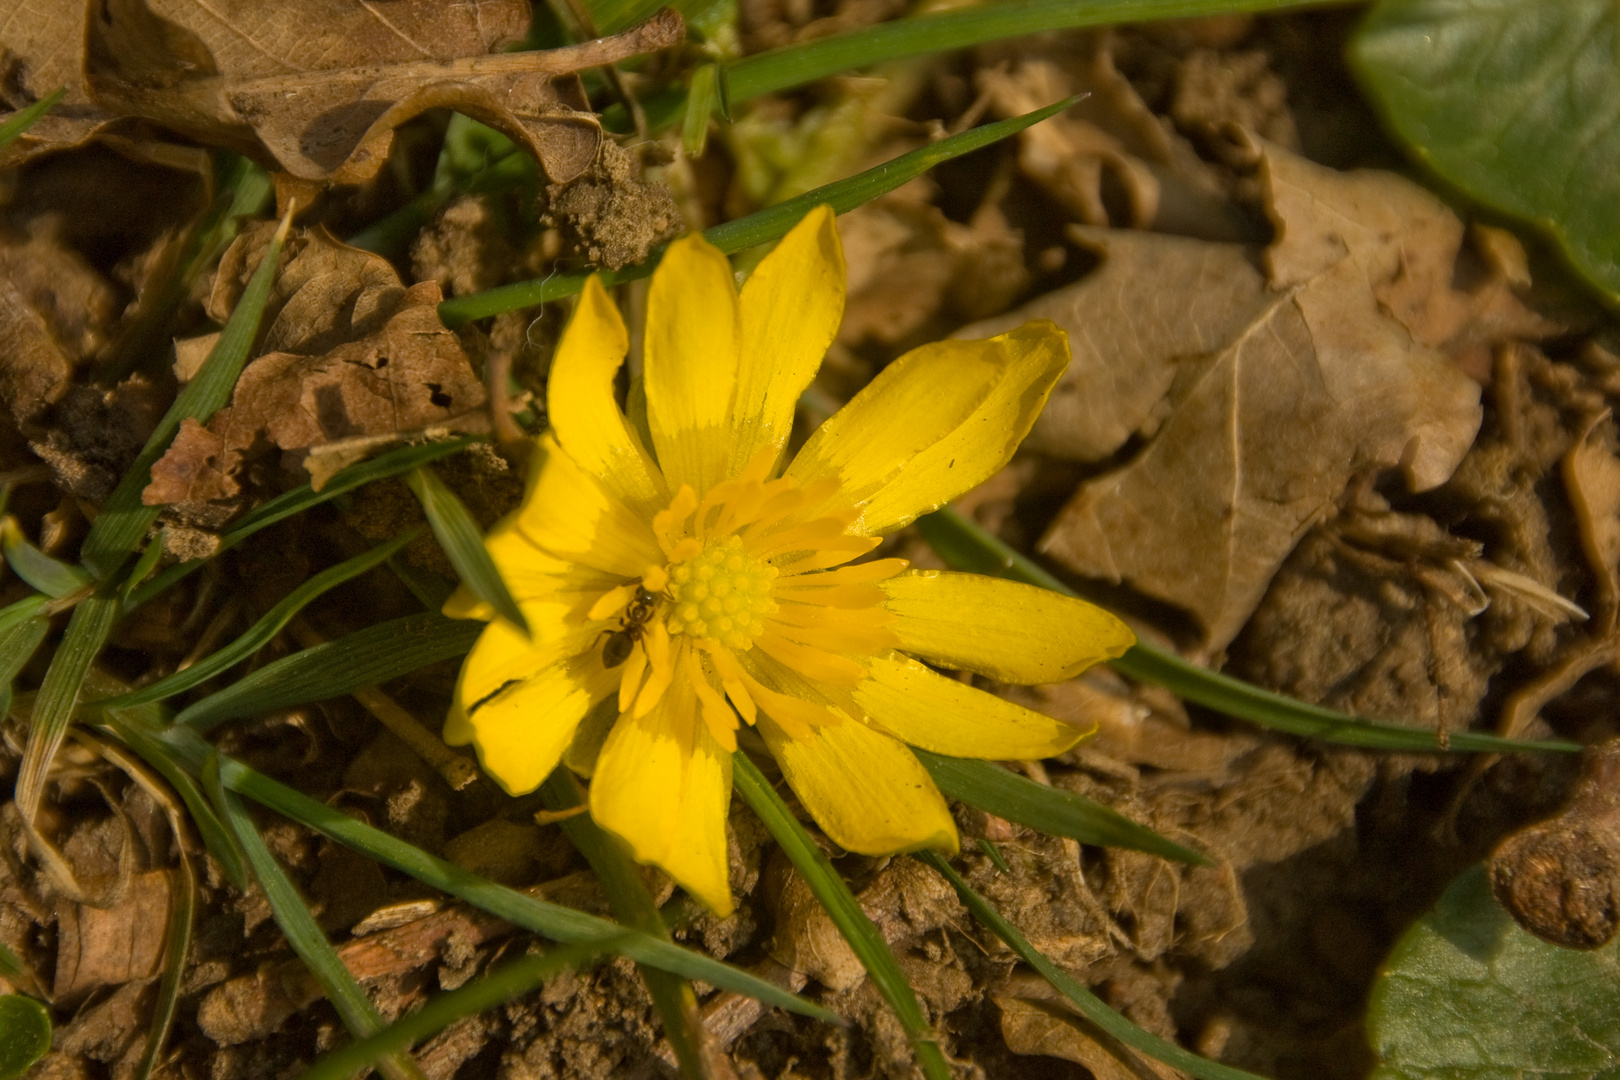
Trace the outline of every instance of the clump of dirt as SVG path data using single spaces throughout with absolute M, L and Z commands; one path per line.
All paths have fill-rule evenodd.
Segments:
M 604 142 L 596 162 L 585 173 L 566 184 L 553 185 L 546 191 L 545 220 L 561 230 L 566 242 L 593 266 L 614 269 L 644 261 L 652 248 L 676 235 L 684 227 L 676 204 L 667 187 L 642 179 L 639 158 L 610 141 Z

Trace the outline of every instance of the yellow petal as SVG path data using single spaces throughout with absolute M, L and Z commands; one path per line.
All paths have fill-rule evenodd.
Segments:
M 896 739 L 856 722 L 820 727 L 800 739 L 787 736 L 774 722 L 762 716 L 758 726 L 793 791 L 828 837 L 846 850 L 873 856 L 928 848 L 954 853 L 958 847 L 957 833 L 949 809 L 925 769 L 911 752 Z
M 648 565 L 665 561 L 646 519 L 639 516 L 608 492 L 595 477 L 578 467 L 548 434 L 539 440 L 532 461 L 529 489 L 512 524 L 530 542 L 559 559 L 625 578 L 637 577 Z M 523 587 L 506 565 L 499 568 L 514 593 Z M 513 556 L 509 565 L 520 566 L 523 556 Z M 491 543 L 492 556 L 500 555 Z
M 973 574 L 910 570 L 878 584 L 888 597 L 886 608 L 898 617 L 888 628 L 898 634 L 901 650 L 947 666 L 969 670 L 1009 683 L 1049 683 L 1068 679 L 1095 663 L 1120 656 L 1136 641 L 1133 633 L 1119 619 L 1093 604 L 1032 586 Z
M 1006 463 L 1029 430 L 1070 357 L 1066 336 L 1053 324 L 1041 320 L 984 341 L 945 341 L 922 346 L 894 361 L 810 438 L 787 472 L 803 485 L 831 475 L 840 481 L 839 502 L 864 506 L 854 530 L 868 534 L 887 533 L 940 506 L 989 477 Z
M 627 843 L 635 860 L 661 867 L 680 885 L 723 918 L 734 909 L 729 887 L 726 829 L 731 783 L 731 758 L 715 742 L 697 712 L 697 701 L 690 689 L 677 685 L 643 718 L 621 715 L 597 758 L 590 788 L 590 809 L 595 822 Z
M 846 268 L 832 208 L 824 205 L 811 211 L 759 265 L 742 290 L 737 385 L 733 414 L 734 446 L 731 460 L 739 467 L 766 446 L 774 446 L 778 454 L 788 438 L 798 397 L 811 382 L 840 325 L 846 293 Z
M 490 621 L 496 618 L 496 612 L 492 604 L 482 600 L 464 585 L 458 587 L 441 608 L 441 614 L 451 618 Z
M 696 234 L 671 243 L 649 288 L 645 342 L 645 385 L 649 425 L 658 460 L 672 490 L 686 482 L 701 494 L 726 477 L 733 434 L 729 429 L 737 366 L 738 297 L 732 270 L 726 257 Z
M 509 623 L 497 620 L 486 627 L 463 662 L 455 693 L 456 703 L 470 714 L 476 704 L 510 683 L 522 680 L 558 661 L 589 651 L 595 634 L 573 619 L 566 605 L 530 602 L 520 605 L 534 635 L 531 639 Z
M 536 789 L 556 767 L 585 715 L 612 692 L 617 673 L 605 670 L 594 652 L 552 664 L 527 677 L 511 683 L 477 703 L 465 705 L 463 713 L 483 768 L 509 795 L 521 795 Z
M 869 678 L 853 690 L 854 699 L 873 722 L 906 743 L 948 756 L 1005 760 L 1039 759 L 1061 753 L 1097 729 L 1077 727 L 1037 713 L 958 681 L 941 676 L 924 665 L 899 655 L 868 659 Z
M 613 384 L 628 350 L 628 334 L 619 313 L 596 275 L 587 280 L 571 320 L 562 337 L 548 377 L 548 415 L 559 444 L 574 462 L 600 480 L 605 488 L 627 506 L 646 517 L 669 502 L 663 478 L 618 406 Z

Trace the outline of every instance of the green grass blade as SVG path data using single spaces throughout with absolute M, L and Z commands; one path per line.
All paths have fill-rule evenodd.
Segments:
M 435 613 L 422 613 L 382 623 L 298 652 L 266 665 L 227 687 L 188 706 L 174 717 L 176 722 L 203 732 L 225 721 L 295 705 L 344 695 L 360 688 L 378 685 L 432 663 L 460 656 L 469 651 L 486 624 L 475 620 L 453 620 Z
M 120 601 L 126 611 L 132 608 L 130 600 L 140 586 L 152 573 L 161 561 L 165 550 L 164 534 L 160 534 L 149 541 L 119 589 Z M 196 560 L 199 566 L 207 560 Z
M 27 744 L 15 787 L 15 801 L 24 821 L 30 823 L 34 820 L 52 761 L 66 734 L 91 664 L 106 642 L 118 613 L 117 602 L 111 598 L 91 596 L 76 607 L 50 664 L 34 705 Z
M 1201 1080 L 1263 1080 L 1254 1074 L 1204 1058 L 1143 1030 L 1101 1001 L 1035 949 L 1019 931 L 974 890 L 946 860 L 931 851 L 915 855 L 950 882 L 964 904 L 977 919 L 996 934 L 1022 959 L 1033 967 L 1072 1002 L 1085 1018 L 1121 1043 Z
M 907 153 L 854 176 L 822 186 L 790 200 L 704 231 L 704 238 L 728 255 L 779 238 L 816 206 L 830 203 L 838 213 L 845 213 L 916 178 L 937 165 L 1004 139 L 1069 107 L 1079 98 L 1072 98 L 1017 117 L 982 125 Z M 561 274 L 538 280 L 517 283 L 444 301 L 438 308 L 441 319 L 452 328 L 467 321 L 550 302 L 573 295 L 583 287 L 588 274 Z M 665 250 L 660 248 L 643 263 L 601 275 L 604 284 L 610 286 L 650 276 Z
M 672 940 L 657 906 L 623 847 L 602 831 L 586 813 L 578 812 L 557 822 L 569 840 L 586 859 L 608 899 L 612 913 L 619 922 L 667 941 Z M 687 980 L 642 964 L 639 970 L 664 1024 L 665 1033 L 674 1049 L 683 1074 L 691 1080 L 703 1080 L 705 1073 L 700 1048 L 695 993 Z M 576 778 L 564 767 L 557 768 L 539 790 L 546 809 L 556 812 L 584 810 L 586 796 Z
M 714 985 L 817 1020 L 837 1022 L 836 1015 L 765 980 L 713 958 L 570 908 L 538 900 L 470 873 L 280 783 L 224 755 L 219 755 L 219 776 L 226 787 L 363 854 L 523 928 L 558 942 L 607 948 L 634 961 Z M 163 740 L 188 768 L 199 769 L 214 749 L 185 727 L 172 725 L 153 735 Z
M 896 1013 L 914 1049 L 923 1074 L 933 1080 L 950 1080 L 951 1073 L 932 1029 L 886 940 L 827 858 L 753 762 L 740 750 L 733 754 L 734 787 L 762 821 L 806 882 L 865 968 L 870 978 Z
M 911 748 L 944 794 L 987 812 L 1052 835 L 1068 837 L 1087 844 L 1131 849 L 1194 865 L 1214 865 L 1206 856 L 1176 843 L 1127 818 L 1115 810 L 1072 792 L 1042 785 L 986 761 L 946 757 L 915 748 Z
M 96 517 L 82 548 L 82 562 L 98 580 L 106 580 L 142 542 L 160 509 L 142 504 L 142 492 L 150 481 L 150 468 L 164 454 L 183 420 L 190 418 L 203 422 L 228 401 L 256 337 L 259 324 L 274 281 L 280 250 L 291 220 L 289 215 L 277 230 L 238 305 L 227 322 L 216 345 L 193 379 L 183 388 Z
M 36 617 L 18 622 L 0 631 L 0 687 L 8 687 L 37 650 L 48 630 L 48 620 L 43 617 Z
M 300 610 L 325 592 L 379 565 L 418 535 L 419 526 L 371 550 L 321 572 L 303 582 L 234 641 L 191 666 L 111 701 L 100 703 L 105 707 L 126 707 L 162 700 L 201 684 L 249 657 L 270 641 Z
M 717 64 L 707 64 L 694 69 L 690 77 L 682 130 L 682 148 L 687 157 L 694 159 L 701 157 L 705 151 L 710 120 L 717 106 L 719 85 Z
M 1296 0 L 1000 0 L 996 2 L 913 17 L 755 54 L 731 64 L 728 71 L 732 101 L 743 101 L 877 63 L 1057 30 L 1245 12 L 1271 11 L 1318 6 L 1330 0 Z
M 299 1080 L 345 1080 L 362 1072 L 387 1053 L 403 1051 L 465 1017 L 482 1013 L 538 988 L 562 972 L 586 965 L 603 951 L 612 951 L 615 942 L 609 940 L 598 945 L 562 947 L 539 956 L 526 957 L 506 964 L 478 980 L 448 993 L 437 995 L 420 1010 L 402 1018 L 376 1034 L 358 1040 L 322 1056 Z
M 1167 687 L 1185 699 L 1266 728 L 1343 745 L 1416 752 L 1457 751 L 1505 752 L 1526 751 L 1579 752 L 1579 745 L 1559 740 L 1513 740 L 1475 732 L 1453 732 L 1443 740 L 1434 730 L 1373 721 L 1299 701 L 1199 667 L 1171 653 L 1140 642 L 1110 666 L 1133 678 Z M 947 507 L 916 520 L 918 530 L 948 565 L 956 569 L 1009 578 L 1073 596 L 1074 592 L 1046 570 L 954 510 Z
M 179 841 L 177 824 L 176 842 L 179 847 L 180 881 L 172 893 L 173 898 L 165 942 L 163 969 L 151 1020 L 146 1048 L 135 1070 L 133 1080 L 149 1080 L 168 1042 L 173 1026 L 195 922 L 196 893 L 197 883 L 190 856 Z
M 307 484 L 279 495 L 241 517 L 221 534 L 219 551 L 228 550 L 259 531 L 365 484 L 397 475 L 423 464 L 453 455 L 478 440 L 470 437 L 403 447 L 338 471 L 318 492 Z M 125 607 L 132 608 L 147 601 L 210 560 L 198 559 L 171 566 L 140 587 L 132 589 Z
M 16 112 L 0 126 L 0 149 L 8 146 L 24 133 L 41 117 L 59 102 L 67 94 L 67 87 L 62 87 L 46 97 Z
M 17 577 L 55 600 L 79 591 L 92 584 L 90 577 L 80 568 L 58 560 L 46 554 L 27 540 L 15 519 L 8 515 L 0 519 L 0 552 Z
M 527 634 L 529 630 L 526 620 L 499 573 L 484 544 L 482 531 L 462 502 L 434 473 L 423 467 L 418 467 L 405 474 L 405 481 L 420 502 L 434 536 L 461 580 L 478 598 L 492 605 L 498 614 Z
M 22 1076 L 51 1049 L 52 1027 L 49 1012 L 39 1001 L 20 995 L 0 995 L 0 1080 Z
M 50 598 L 42 594 L 33 594 L 11 604 L 0 610 L 0 632 L 7 631 L 24 622 L 49 613 Z
M 352 1034 L 358 1039 L 375 1035 L 386 1026 L 317 924 L 316 920 L 268 848 L 237 795 L 221 784 L 217 768 L 207 767 L 203 779 L 218 810 L 236 836 L 265 895 L 273 915 L 296 955 L 304 962 Z M 396 1052 L 380 1060 L 379 1069 L 391 1080 L 425 1080 L 416 1063 L 405 1054 Z
M 7 946 L 0 944 L 0 976 L 14 982 L 23 976 L 24 968 L 20 958 Z

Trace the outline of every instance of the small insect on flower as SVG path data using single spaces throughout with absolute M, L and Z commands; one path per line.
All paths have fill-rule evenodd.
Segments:
M 959 758 L 1028 759 L 1060 753 L 1089 733 L 938 673 L 931 665 L 1028 685 L 1069 679 L 1092 663 L 1121 655 L 1135 640 L 1124 624 L 1096 607 L 1043 589 L 974 575 L 910 569 L 902 558 L 861 561 L 889 534 L 988 478 L 1011 458 L 1069 359 L 1067 338 L 1053 323 L 1035 322 L 988 340 L 926 344 L 894 361 L 787 459 L 795 407 L 837 331 L 843 313 L 845 268 L 832 210 L 815 209 L 759 265 L 739 295 L 728 259 L 696 235 L 672 243 L 650 284 L 643 355 L 644 419 L 632 423 L 614 394 L 630 336 L 598 278 L 588 280 L 554 358 L 547 391 L 552 430 L 538 439 L 523 504 L 485 538 L 489 552 L 526 617 L 527 635 L 463 589 L 445 607 L 446 614 L 490 620 L 463 666 L 444 739 L 476 746 L 484 769 L 513 795 L 535 789 L 560 762 L 589 779 L 593 819 L 721 915 L 731 912 L 726 831 L 737 730 L 753 727 L 806 810 L 834 843 L 868 855 L 958 847 L 951 811 L 909 745 Z
M 618 629 L 606 632 L 606 638 L 602 648 L 602 662 L 605 669 L 612 669 L 621 666 L 629 657 L 641 639 L 647 622 L 652 618 L 658 598 L 656 594 L 639 585 L 626 609 Z

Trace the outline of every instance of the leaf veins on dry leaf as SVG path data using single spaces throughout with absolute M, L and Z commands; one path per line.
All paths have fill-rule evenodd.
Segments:
M 1075 227 L 1075 237 L 1104 258 L 1097 272 L 1008 316 L 961 331 L 976 337 L 1031 318 L 1051 318 L 1068 329 L 1076 356 L 1030 440 L 1043 452 L 1084 461 L 1103 461 L 1137 437 L 1147 441 L 1133 460 L 1082 485 L 1042 540 L 1041 549 L 1075 572 L 1119 583 L 1182 607 L 1197 617 L 1208 652 L 1224 647 L 1248 619 L 1282 560 L 1358 472 L 1399 466 L 1413 491 L 1444 483 L 1472 443 L 1480 421 L 1479 387 L 1441 348 L 1461 352 L 1482 347 L 1481 324 L 1493 339 L 1543 336 L 1555 329 L 1520 304 L 1499 274 L 1467 293 L 1453 288 L 1463 224 L 1436 198 L 1391 172 L 1338 173 L 1266 144 L 1257 144 L 1265 201 L 1277 232 L 1258 269 L 1246 248 L 1162 235 Z
M 571 180 L 594 160 L 601 132 L 574 72 L 676 44 L 685 36 L 681 18 L 667 9 L 641 26 L 611 38 L 548 51 L 501 54 L 527 31 L 532 14 L 528 0 L 395 0 L 383 5 L 333 0 L 303 0 L 265 5 L 252 0 L 109 0 L 101 4 L 61 5 L 4 0 L 0 59 L 24 98 L 8 102 L 17 108 L 65 86 L 70 91 L 63 103 L 13 146 L 3 164 L 81 142 L 93 134 L 120 135 L 133 119 L 152 121 L 212 145 L 226 146 L 302 180 L 354 183 L 372 176 L 383 164 L 396 126 L 429 108 L 449 107 L 498 129 L 537 158 L 553 181 Z
M 233 508 L 209 505 L 234 498 L 240 491 L 238 475 L 245 457 L 261 439 L 291 455 L 297 463 L 313 450 L 342 440 L 409 433 L 443 425 L 480 426 L 485 393 L 456 337 L 444 327 L 435 310 L 442 297 L 436 282 L 404 286 L 389 263 L 378 256 L 342 245 L 318 230 L 289 238 L 282 269 L 266 311 L 263 352 L 244 369 L 229 404 L 204 425 L 186 420 L 170 450 L 155 464 L 142 500 L 149 505 L 181 503 L 199 524 L 217 524 Z M 267 223 L 240 237 L 223 258 L 208 309 L 218 319 L 233 307 L 273 227 Z M 178 346 L 180 375 L 187 378 L 212 346 L 213 336 Z

